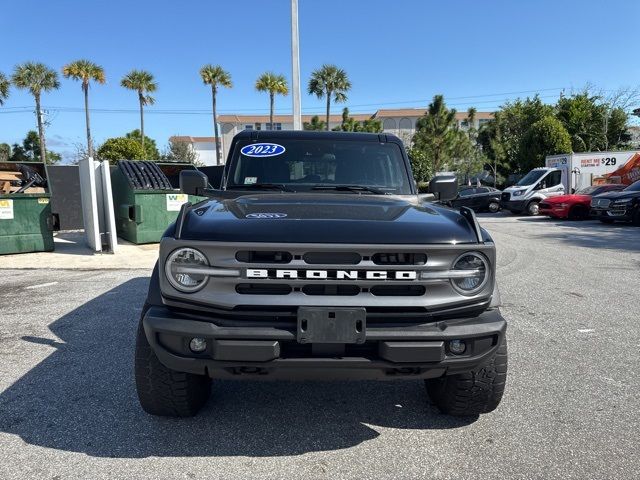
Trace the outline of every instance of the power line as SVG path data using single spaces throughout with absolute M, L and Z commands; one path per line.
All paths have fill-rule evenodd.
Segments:
M 517 95 L 529 93 L 535 93 L 551 91 L 557 91 L 565 89 L 564 87 L 551 88 L 534 90 L 525 90 L 509 92 L 453 97 L 447 97 L 447 100 L 454 100 L 471 99 L 493 97 L 507 95 Z M 166 109 L 158 109 L 148 108 L 145 113 L 154 114 L 174 114 L 197 115 L 211 115 L 211 109 L 188 109 L 184 108 Z M 345 105 L 348 109 L 363 107 L 377 107 L 391 105 L 429 103 L 431 99 L 420 99 L 392 102 L 383 102 L 363 104 L 355 104 Z M 139 113 L 139 109 L 123 108 L 89 108 L 90 112 L 99 113 Z M 232 114 L 240 112 L 254 112 L 269 111 L 269 108 L 239 108 L 237 109 L 228 109 L 218 110 L 223 114 Z M 0 112 L 5 114 L 12 113 L 23 113 L 27 111 L 33 112 L 33 106 L 22 106 L 20 107 L 3 107 Z M 52 107 L 43 107 L 49 110 L 69 113 L 84 112 L 84 108 L 78 107 L 50 106 Z M 448 103 L 449 106 L 476 104 L 482 104 L 501 103 L 509 100 L 508 98 L 485 101 L 458 103 Z M 310 113 L 321 112 L 317 107 L 310 107 L 302 109 Z M 556 95 L 546 96 L 539 98 L 552 98 Z M 289 112 L 289 109 L 283 110 Z

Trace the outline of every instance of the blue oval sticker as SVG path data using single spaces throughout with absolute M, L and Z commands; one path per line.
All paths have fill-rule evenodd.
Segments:
M 241 153 L 246 156 L 255 157 L 269 157 L 276 156 L 280 155 L 286 151 L 285 147 L 281 145 L 272 143 L 254 143 L 246 146 L 241 149 Z

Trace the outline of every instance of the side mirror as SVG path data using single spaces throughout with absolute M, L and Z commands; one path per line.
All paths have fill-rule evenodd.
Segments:
M 432 179 L 429 184 L 429 191 L 437 196 L 439 201 L 447 201 L 456 198 L 458 191 L 457 180 L 455 176 L 449 175 L 443 175 L 441 176 L 437 176 Z
M 184 170 L 180 172 L 179 182 L 181 191 L 186 194 L 190 195 L 203 196 L 204 190 L 208 188 L 208 176 L 197 170 Z

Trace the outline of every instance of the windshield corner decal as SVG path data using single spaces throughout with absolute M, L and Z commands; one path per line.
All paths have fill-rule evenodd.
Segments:
M 241 150 L 241 154 L 246 156 L 253 157 L 268 157 L 277 156 L 283 154 L 286 150 L 284 146 L 278 144 L 270 143 L 255 143 L 250 145 L 244 146 Z
M 252 213 L 246 215 L 246 218 L 255 219 L 274 219 L 283 218 L 287 217 L 287 214 L 283 213 Z

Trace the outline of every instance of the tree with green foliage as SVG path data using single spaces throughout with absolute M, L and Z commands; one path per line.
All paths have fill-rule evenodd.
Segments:
M 500 145 L 498 149 L 494 149 L 500 163 L 511 173 L 524 173 L 529 170 L 525 167 L 533 162 L 528 151 L 523 148 L 523 140 L 532 125 L 542 119 L 554 116 L 554 108 L 542 102 L 539 97 L 535 96 L 524 100 L 518 99 L 512 102 L 507 102 L 495 115 L 496 127 L 494 131 L 498 135 L 495 139 L 494 146 Z
M 156 141 L 145 135 L 143 140 L 140 129 L 135 129 L 130 132 L 125 134 L 126 138 L 132 139 L 138 142 L 142 145 L 144 145 L 144 152 L 146 160 L 156 160 L 160 159 L 160 155 L 159 151 L 157 147 Z
M 453 160 L 460 138 L 455 117 L 456 110 L 447 108 L 442 95 L 436 95 L 428 107 L 426 114 L 417 120 L 415 133 L 412 140 L 412 148 L 422 151 L 431 164 L 430 170 L 435 173 L 439 171 Z
M 188 142 L 170 139 L 168 144 L 162 157 L 163 160 L 170 162 L 185 162 L 194 164 L 198 166 L 205 165 L 198 160 L 198 155 Z
M 255 86 L 256 90 L 260 92 L 268 92 L 270 101 L 270 121 L 271 129 L 273 129 L 274 121 L 273 119 L 274 115 L 274 109 L 275 95 L 277 94 L 285 96 L 289 94 L 289 89 L 287 81 L 284 75 L 280 75 L 270 72 L 264 72 L 257 80 Z
M 232 88 L 233 87 L 231 75 L 220 66 L 216 65 L 207 64 L 200 69 L 200 75 L 204 84 L 211 86 L 212 98 L 212 112 L 214 132 L 214 136 L 216 151 L 216 163 L 218 166 L 221 162 L 221 154 L 218 127 L 217 118 L 217 95 L 218 87 Z
M 142 151 L 145 152 L 144 142 L 145 138 L 144 131 L 144 105 L 152 105 L 155 103 L 155 99 L 148 94 L 157 91 L 157 84 L 154 80 L 154 76 L 150 73 L 146 71 L 134 69 L 122 78 L 121 82 L 121 86 L 127 89 L 132 90 L 137 92 L 140 112 L 140 128 L 141 134 L 140 138 Z
M 11 147 L 9 144 L 5 143 L 0 143 L 0 162 L 4 162 L 9 161 L 12 151 L 11 152 Z
M 607 113 L 607 105 L 599 104 L 597 96 L 592 96 L 587 91 L 567 97 L 563 97 L 558 100 L 557 107 L 557 117 L 562 123 L 569 134 L 571 139 L 572 147 L 574 152 L 581 152 L 599 150 L 606 144 L 606 133 L 604 129 Z
M 103 85 L 106 81 L 104 69 L 99 65 L 88 60 L 78 60 L 64 66 L 62 69 L 63 76 L 77 81 L 81 81 L 81 87 L 84 95 L 85 117 L 87 140 L 87 146 L 88 156 L 93 158 L 94 154 L 94 150 L 91 136 L 89 108 L 89 92 L 90 82 L 93 81 Z
M 628 129 L 629 116 L 622 107 L 621 107 L 611 109 L 608 113 L 608 119 L 606 127 L 606 144 L 603 150 L 614 149 L 625 149 L 630 148 L 629 142 L 631 141 L 631 136 Z
M 33 62 L 26 62 L 15 67 L 11 80 L 15 87 L 29 90 L 34 98 L 36 106 L 36 114 L 38 129 L 38 134 L 40 145 L 40 151 L 43 153 L 42 162 L 47 163 L 45 135 L 41 106 L 41 96 L 43 91 L 45 92 L 58 89 L 60 85 L 56 71 L 41 63 Z
M 341 69 L 334 65 L 328 64 L 324 64 L 321 68 L 313 71 L 308 84 L 308 95 L 317 95 L 317 98 L 326 98 L 326 130 L 329 130 L 330 120 L 330 111 L 332 98 L 335 103 L 344 103 L 347 99 L 347 93 L 351 88 L 351 83 L 348 78 L 345 70 Z
M 8 161 L 21 162 L 44 162 L 41 153 L 41 143 L 37 132 L 32 130 L 27 133 L 21 144 L 14 144 L 11 148 L 11 154 Z M 55 164 L 61 161 L 61 155 L 55 152 L 48 150 L 46 153 L 47 162 L 50 164 Z
M 434 174 L 433 166 L 425 151 L 414 147 L 407 148 L 407 153 L 411 164 L 413 176 L 418 185 L 424 188 L 424 184 L 430 181 L 430 180 Z
M 8 78 L 1 72 L 0 73 L 0 106 L 2 106 L 8 97 L 9 95 L 10 82 Z
M 486 123 L 478 130 L 477 143 L 485 160 L 484 169 L 491 172 L 494 179 L 494 188 L 498 183 L 502 183 L 503 179 L 509 174 L 508 166 L 504 161 L 505 157 L 503 153 L 501 144 L 498 140 L 499 134 L 497 122 L 493 119 Z
M 342 124 L 332 129 L 334 131 L 357 132 L 379 133 L 383 131 L 382 122 L 380 119 L 369 118 L 361 122 L 350 116 L 348 108 L 344 107 L 342 114 Z
M 303 122 L 303 129 L 305 130 L 316 131 L 326 130 L 326 123 L 320 119 L 318 115 L 314 115 L 311 119 L 310 122 Z
M 97 150 L 98 158 L 111 161 L 124 160 L 145 160 L 145 152 L 140 142 L 136 139 L 124 137 L 108 138 Z
M 571 152 L 571 137 L 561 122 L 553 116 L 548 116 L 534 123 L 524 136 L 521 147 L 523 150 L 527 151 L 526 162 L 520 165 L 522 171 L 528 171 L 534 168 L 545 166 L 545 156 Z

